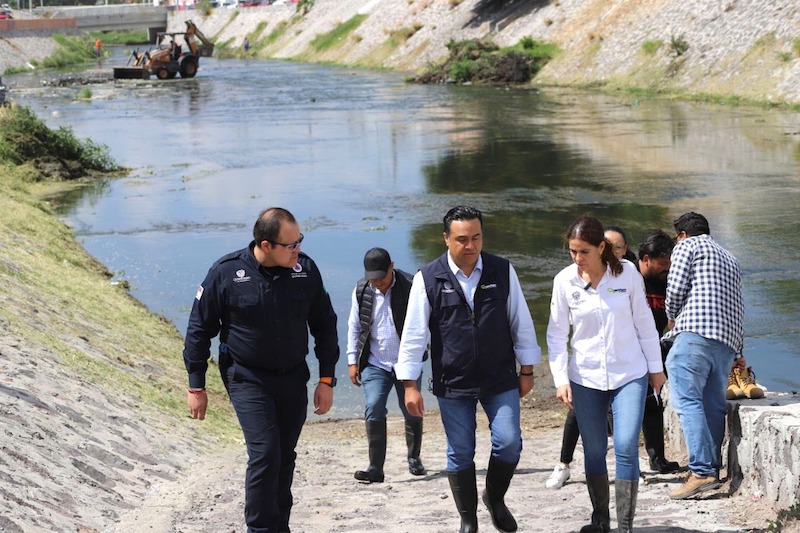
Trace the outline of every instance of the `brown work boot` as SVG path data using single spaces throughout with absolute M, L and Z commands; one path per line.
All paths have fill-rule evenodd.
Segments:
M 755 375 L 752 370 L 752 366 L 745 369 L 740 369 L 738 368 L 734 369 L 737 379 L 737 383 L 739 387 L 747 398 L 753 399 L 762 398 L 764 395 L 763 389 L 757 386 L 755 379 Z
M 704 476 L 699 476 L 691 472 L 686 482 L 681 487 L 670 493 L 670 498 L 674 500 L 680 500 L 685 499 L 706 491 L 715 489 L 720 487 L 721 483 L 714 475 Z
M 740 387 L 737 380 L 738 368 L 732 368 L 729 374 L 727 387 L 726 392 L 726 399 L 731 400 L 740 399 L 745 397 L 745 393 Z

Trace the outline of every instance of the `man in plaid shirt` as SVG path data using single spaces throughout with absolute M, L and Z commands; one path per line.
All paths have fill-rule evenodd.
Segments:
M 689 453 L 689 468 L 691 472 L 684 485 L 670 494 L 671 499 L 684 499 L 720 486 L 721 448 L 725 427 L 727 378 L 734 359 L 743 352 L 744 310 L 739 266 L 736 258 L 712 239 L 707 219 L 698 213 L 688 212 L 674 221 L 677 243 L 673 251 L 667 284 L 666 307 L 668 318 L 674 325 L 664 338 L 675 338 L 666 362 L 670 385 L 670 398 L 681 424 Z

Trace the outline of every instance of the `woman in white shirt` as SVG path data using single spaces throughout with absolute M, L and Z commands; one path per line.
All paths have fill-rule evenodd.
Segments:
M 605 239 L 602 223 L 595 218 L 583 215 L 569 227 L 566 238 L 573 263 L 555 276 L 547 335 L 550 366 L 559 399 L 575 411 L 584 448 L 586 480 L 593 509 L 591 523 L 580 530 L 584 533 L 610 531 L 608 471 L 606 463 L 607 443 L 607 413 L 610 406 L 613 413 L 616 468 L 615 489 L 618 526 L 620 532 L 632 531 L 638 488 L 638 442 L 648 381 L 657 393 L 665 381 L 657 330 L 645 296 L 643 279 L 633 264 L 614 255 L 611 244 Z

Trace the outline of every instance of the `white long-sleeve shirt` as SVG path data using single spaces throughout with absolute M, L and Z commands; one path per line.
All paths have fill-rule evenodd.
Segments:
M 370 286 L 364 289 L 373 291 L 374 295 L 370 333 L 368 341 L 368 363 L 378 367 L 388 372 L 392 372 L 396 360 L 400 342 L 397 332 L 391 307 L 391 298 L 392 290 L 397 283 L 395 278 L 386 294 L 377 289 Z M 353 290 L 351 297 L 351 309 L 348 321 L 347 356 L 349 365 L 358 364 L 357 351 L 358 341 L 361 334 L 360 308 L 356 291 L 358 287 Z
M 555 276 L 546 338 L 549 354 L 549 363 L 556 387 L 567 384 L 571 381 L 586 387 L 601 390 L 613 390 L 648 373 L 654 373 L 663 371 L 658 331 L 646 299 L 643 279 L 633 264 L 622 259 L 623 271 L 619 276 L 613 276 L 609 267 L 597 287 L 586 288 L 586 283 L 579 274 L 577 265 L 572 264 Z M 571 327 L 572 331 L 571 345 L 573 358 L 569 358 L 568 341 Z
M 397 378 L 403 380 L 413 380 L 418 378 L 422 370 L 422 358 L 429 342 L 430 334 L 428 326 L 431 314 L 431 307 L 427 295 L 422 272 L 417 272 L 414 277 L 409 298 L 409 304 L 402 334 L 398 361 L 394 368 Z M 513 266 L 509 264 L 509 293 L 507 304 L 508 319 L 516 358 L 520 365 L 536 365 L 541 359 L 541 350 L 536 340 L 534 325 L 517 276 Z M 480 257 L 470 276 L 466 276 L 456 265 L 448 253 L 448 265 L 458 281 L 471 308 L 474 307 L 474 294 L 482 274 L 483 262 Z

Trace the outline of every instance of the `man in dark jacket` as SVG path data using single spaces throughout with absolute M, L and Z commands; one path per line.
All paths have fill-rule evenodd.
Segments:
M 353 292 L 351 309 L 348 324 L 348 340 L 347 351 L 350 379 L 353 384 L 363 386 L 365 398 L 365 421 L 370 464 L 367 470 L 357 470 L 353 476 L 358 480 L 373 483 L 383 482 L 387 440 L 386 407 L 388 397 L 392 389 L 396 390 L 400 407 L 405 419 L 405 431 L 408 450 L 408 468 L 412 475 L 423 475 L 427 472 L 419 459 L 422 439 L 423 419 L 409 414 L 405 406 L 403 382 L 396 378 L 394 370 L 400 343 L 400 337 L 405 319 L 412 279 L 412 275 L 395 268 L 388 252 L 382 248 L 371 248 L 364 257 L 365 276 L 357 284 Z
M 253 230 L 254 241 L 246 248 L 224 256 L 213 265 L 197 292 L 189 320 L 185 343 L 184 358 L 189 378 L 188 405 L 192 418 L 204 420 L 207 407 L 205 388 L 211 338 L 220 335 L 219 366 L 221 376 L 243 430 L 249 457 L 246 476 L 245 517 L 249 532 L 288 532 L 292 500 L 291 487 L 296 458 L 295 447 L 306 418 L 309 370 L 306 360 L 309 328 L 315 339 L 315 350 L 319 363 L 319 381 L 314 394 L 315 414 L 324 415 L 332 405 L 336 363 L 339 356 L 336 317 L 319 271 L 313 260 L 299 251 L 303 236 L 293 215 L 283 208 L 270 208 L 260 213 Z
M 447 440 L 447 462 L 448 478 L 461 522 L 461 533 L 477 532 L 477 489 L 474 458 L 477 402 L 481 403 L 489 421 L 492 445 L 483 498 L 496 528 L 502 531 L 516 531 L 517 523 L 503 501 L 521 454 L 520 401 L 533 387 L 533 366 L 541 357 L 532 319 L 515 271 L 508 260 L 482 252 L 482 213 L 473 207 L 459 206 L 450 210 L 443 219 L 444 236 L 447 252 L 424 267 L 414 276 L 396 370 L 398 378 L 404 380 L 406 408 L 414 416 L 424 415 L 423 400 L 416 381 L 421 371 L 423 355 L 429 339 L 433 377 L 433 392 L 437 397 Z

